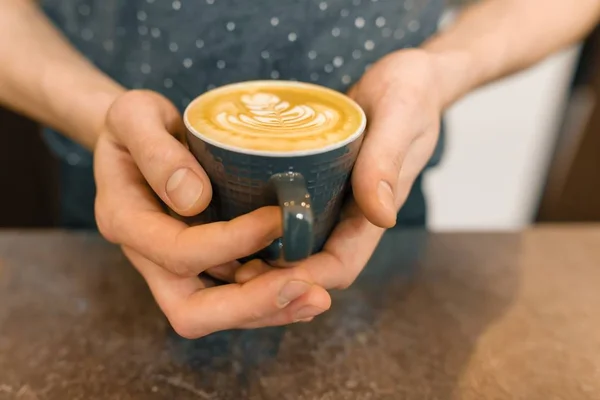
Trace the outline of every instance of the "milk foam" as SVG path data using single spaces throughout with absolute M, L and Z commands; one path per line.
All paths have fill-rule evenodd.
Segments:
M 200 134 L 222 144 L 245 149 L 281 152 L 319 149 L 345 140 L 357 132 L 364 123 L 363 113 L 355 103 L 342 94 L 316 85 L 275 81 L 260 81 L 229 85 L 206 93 L 192 103 L 186 113 L 187 122 Z

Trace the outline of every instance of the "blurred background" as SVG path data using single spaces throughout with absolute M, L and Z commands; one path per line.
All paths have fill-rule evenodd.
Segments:
M 600 32 L 596 31 L 585 42 L 557 54 L 534 68 L 474 92 L 451 108 L 446 115 L 448 130 L 446 150 L 441 164 L 425 176 L 425 187 L 429 201 L 429 227 L 436 231 L 453 230 L 516 230 L 537 222 L 600 221 L 600 110 L 597 100 L 600 93 Z M 0 198 L 0 227 L 52 227 L 57 219 L 57 164 L 41 140 L 39 126 L 0 108 L 0 177 L 3 189 Z M 450 7 L 442 22 L 442 26 L 451 22 L 458 8 Z

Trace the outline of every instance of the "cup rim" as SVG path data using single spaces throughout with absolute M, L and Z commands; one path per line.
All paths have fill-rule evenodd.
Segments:
M 202 141 L 216 147 L 236 153 L 247 155 L 284 158 L 285 157 L 297 157 L 308 156 L 326 153 L 343 147 L 357 140 L 365 131 L 367 122 L 366 115 L 364 111 L 354 100 L 340 92 L 323 86 L 305 82 L 281 80 L 253 80 L 251 81 L 237 82 L 221 86 L 196 97 L 186 108 L 183 115 L 183 120 L 186 127 L 189 132 Z M 349 102 L 361 114 L 362 118 L 361 123 L 355 132 L 342 141 L 334 143 L 324 147 L 313 149 L 293 151 L 275 151 L 248 149 L 241 147 L 224 144 L 208 137 L 197 130 L 189 123 L 188 116 L 188 112 L 203 95 L 212 91 L 227 88 L 238 86 L 273 84 L 273 83 L 288 86 L 317 87 L 320 90 L 324 90 L 337 97 Z

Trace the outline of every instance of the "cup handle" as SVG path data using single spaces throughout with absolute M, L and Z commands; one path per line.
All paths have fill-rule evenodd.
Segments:
M 277 198 L 277 202 L 282 209 L 283 229 L 283 237 L 272 244 L 266 249 L 267 258 L 271 260 L 282 259 L 286 262 L 295 262 L 306 258 L 312 254 L 314 239 L 313 227 L 314 219 L 309 195 L 304 177 L 300 173 L 292 172 L 274 174 L 268 182 Z

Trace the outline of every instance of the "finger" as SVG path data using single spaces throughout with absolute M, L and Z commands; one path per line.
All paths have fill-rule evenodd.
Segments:
M 265 326 L 269 324 L 282 324 L 294 322 L 299 317 L 309 318 L 330 308 L 330 299 L 326 291 L 310 283 L 310 277 L 302 269 L 281 269 L 259 277 L 245 284 L 229 284 L 206 289 L 197 277 L 182 278 L 166 271 L 129 248 L 124 248 L 125 253 L 146 280 L 156 300 L 177 333 L 188 338 L 196 338 L 221 330 L 254 326 Z M 314 312 L 310 315 L 299 313 L 307 307 Z
M 97 185 L 96 208 L 96 217 L 100 231 L 109 240 L 127 245 L 159 265 L 181 276 L 194 276 L 212 267 L 245 257 L 262 249 L 281 235 L 281 213 L 278 207 L 263 208 L 227 222 L 219 222 L 189 227 L 184 223 L 164 214 L 158 203 L 145 183 L 134 162 L 124 150 L 116 148 L 109 142 L 99 138 L 95 159 L 95 173 Z
M 397 180 L 403 164 L 403 160 L 411 143 L 416 135 L 410 123 L 412 116 L 411 106 L 406 103 L 382 102 L 386 108 L 379 108 L 372 113 L 369 126 L 352 175 L 352 183 L 354 198 L 369 221 L 378 226 L 388 228 L 395 225 L 397 212 L 396 200 L 397 192 Z
M 292 268 L 297 266 L 301 264 L 301 261 L 295 262 L 289 262 L 281 261 L 265 263 L 266 262 L 260 262 L 251 261 L 236 269 L 234 277 L 235 282 L 240 283 L 244 283 L 250 280 L 255 278 L 257 276 L 272 270 L 275 268 Z
M 326 290 L 319 286 L 313 285 L 309 291 L 298 299 L 283 309 L 267 317 L 242 325 L 241 328 L 248 329 L 252 329 L 269 326 L 279 326 L 299 322 L 308 322 L 325 312 L 331 306 L 331 299 Z
M 118 99 L 108 112 L 107 125 L 109 130 L 117 138 L 117 142 L 124 145 L 131 154 L 143 175 L 156 194 L 171 208 L 181 215 L 188 216 L 198 214 L 207 206 L 212 196 L 212 191 L 208 177 L 192 154 L 173 136 L 185 131 L 180 114 L 170 102 L 155 92 L 133 91 Z
M 211 267 L 204 272 L 214 278 L 218 279 L 225 282 L 235 282 L 235 276 L 237 271 L 242 265 L 237 261 L 231 261 L 231 262 L 219 265 L 220 266 Z
M 321 253 L 309 258 L 300 265 L 314 278 L 314 282 L 328 289 L 334 288 L 343 289 L 351 285 L 370 259 L 385 230 L 372 224 L 364 215 L 361 209 L 354 202 L 350 202 L 343 211 L 341 221 L 332 233 Z M 424 162 L 430 158 L 430 150 L 435 144 L 435 135 L 424 135 L 413 141 L 405 158 L 407 167 L 401 170 L 397 182 L 396 206 L 398 207 L 405 202 L 416 178 L 424 166 Z M 245 266 L 236 273 L 236 280 L 241 276 L 246 276 L 251 273 L 244 270 Z
M 327 289 L 342 288 L 348 287 L 356 278 L 368 261 L 383 234 L 383 229 L 375 226 L 369 222 L 355 202 L 351 202 L 344 207 L 340 222 L 328 240 L 322 252 L 312 256 L 306 260 L 299 263 L 299 267 L 307 269 L 315 282 Z M 237 269 L 234 280 L 239 283 L 245 283 L 276 268 L 265 263 L 259 262 L 249 262 Z
M 383 234 L 385 230 L 370 223 L 355 203 L 351 202 L 346 206 L 345 215 L 333 231 L 322 252 L 310 257 L 300 264 L 299 268 L 306 269 L 309 275 L 313 278 L 315 283 L 327 289 L 345 289 L 351 285 L 367 263 Z
M 258 276 L 270 271 L 274 270 L 276 267 L 271 266 L 266 263 L 254 260 L 245 264 L 236 270 L 234 277 L 235 282 L 240 283 L 245 283 L 253 279 Z

